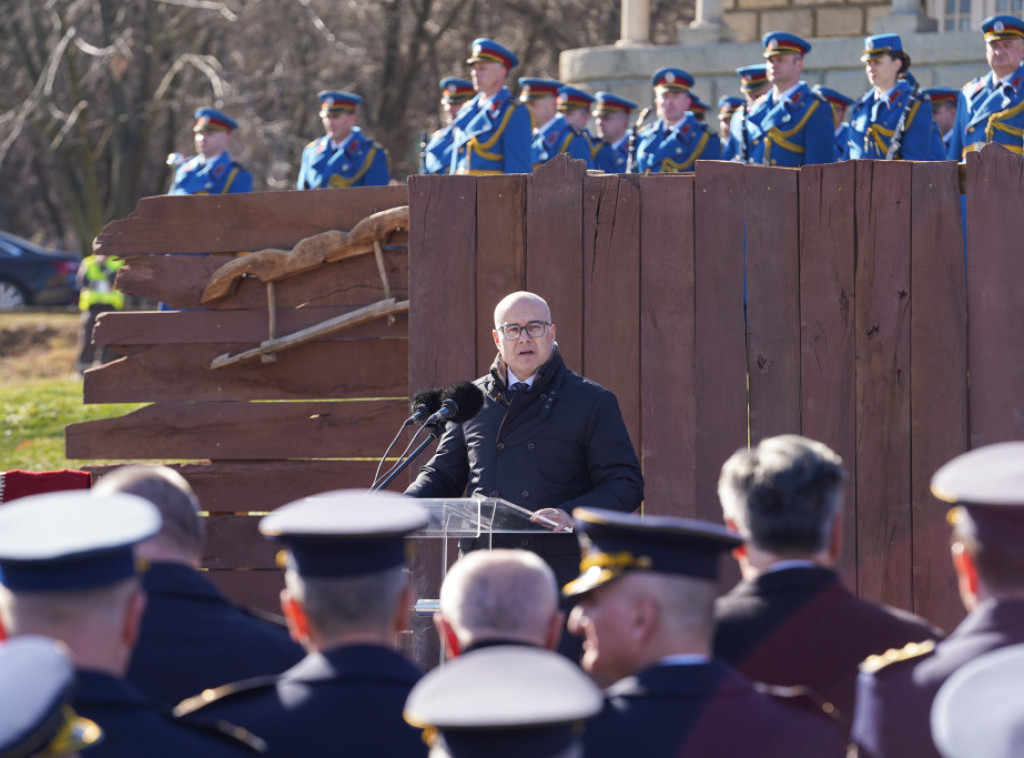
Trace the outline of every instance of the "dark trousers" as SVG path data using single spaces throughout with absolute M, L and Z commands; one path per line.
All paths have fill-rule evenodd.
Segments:
M 76 370 L 81 373 L 90 368 L 96 360 L 97 347 L 92 340 L 92 334 L 99 314 L 117 310 L 114 306 L 107 304 L 94 304 L 81 313 L 81 326 L 79 336 L 79 348 L 76 363 Z M 106 363 L 114 359 L 114 353 L 105 346 L 101 350 L 100 363 Z

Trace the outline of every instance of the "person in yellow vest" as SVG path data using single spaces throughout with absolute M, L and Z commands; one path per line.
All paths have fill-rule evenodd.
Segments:
M 81 313 L 81 327 L 76 369 L 80 375 L 94 364 L 96 357 L 96 347 L 92 342 L 92 334 L 98 315 L 103 312 L 124 310 L 125 301 L 124 294 L 113 287 L 117 271 L 124 265 L 125 261 L 115 256 L 99 255 L 91 255 L 83 258 L 76 278 L 80 288 L 79 306 Z M 105 346 L 101 351 L 100 362 L 105 363 L 113 359 L 113 354 Z

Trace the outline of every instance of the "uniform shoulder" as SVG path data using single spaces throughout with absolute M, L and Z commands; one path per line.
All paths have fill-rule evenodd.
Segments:
M 919 642 L 912 642 L 905 645 L 901 648 L 892 648 L 881 654 L 869 656 L 860 665 L 860 669 L 863 673 L 876 674 L 887 668 L 906 662 L 922 658 L 932 654 L 936 647 L 936 640 L 930 639 Z
M 308 150 L 313 149 L 319 144 L 322 138 L 319 137 L 312 140 L 304 146 L 304 150 Z
M 840 714 L 834 704 L 828 701 L 812 688 L 800 685 L 788 686 L 777 685 L 758 682 L 752 682 L 753 686 L 756 691 L 770 698 L 775 701 L 837 725 Z
M 252 694 L 271 689 L 276 685 L 278 677 L 274 675 L 257 677 L 205 690 L 199 694 L 184 700 L 173 709 L 173 715 L 180 718 L 190 715 L 212 704 L 243 694 Z

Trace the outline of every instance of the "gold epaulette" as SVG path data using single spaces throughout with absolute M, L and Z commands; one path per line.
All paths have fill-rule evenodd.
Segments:
M 920 642 L 912 642 L 899 649 L 893 648 L 882 654 L 869 656 L 860 665 L 860 670 L 865 673 L 873 674 L 894 663 L 914 659 L 931 653 L 936 648 L 936 640 L 930 639 Z
M 277 676 L 262 676 L 207 689 L 196 695 L 181 701 L 173 710 L 173 716 L 179 717 L 188 715 L 213 702 L 233 694 L 275 684 L 277 680 Z

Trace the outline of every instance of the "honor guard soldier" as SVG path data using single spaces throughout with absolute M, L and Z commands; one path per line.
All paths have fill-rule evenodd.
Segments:
M 933 124 L 931 104 L 917 94 L 917 86 L 909 81 L 910 56 L 903 50 L 900 37 L 895 34 L 882 34 L 867 37 L 861 59 L 865 64 L 866 75 L 873 87 L 851 107 L 847 145 L 840 157 L 849 159 L 904 160 L 942 160 L 945 156 L 939 134 Z
M 734 96 L 721 96 L 718 101 L 719 140 L 722 152 L 721 158 L 727 160 L 731 157 L 727 154 L 730 138 L 731 121 L 737 110 L 743 107 L 745 101 L 741 98 Z
M 520 173 L 530 173 L 533 167 L 531 156 L 532 129 L 529 110 L 514 100 L 505 83 L 509 70 L 519 64 L 518 58 L 510 51 L 493 40 L 480 37 L 473 42 L 471 55 L 466 62 L 472 66 L 472 81 L 477 94 L 460 111 L 455 120 L 452 159 L 452 173 L 475 175 Z
M 745 139 L 746 131 L 746 122 L 749 118 L 752 106 L 771 86 L 767 76 L 767 66 L 763 62 L 735 69 L 740 79 L 740 89 L 744 99 L 744 105 L 735 111 L 729 123 L 729 137 L 728 144 L 722 149 L 722 160 L 737 160 L 744 163 L 749 155 L 749 145 Z
M 836 157 L 833 120 L 830 107 L 824 99 L 814 94 L 806 83 L 800 80 L 805 56 L 812 46 L 797 35 L 781 32 L 770 32 L 763 37 L 764 56 L 767 60 L 767 75 L 773 87 L 752 107 L 746 122 L 746 135 L 750 150 L 746 163 L 796 167 L 804 165 L 833 162 Z
M 856 101 L 835 89 L 821 85 L 816 85 L 812 88 L 813 92 L 826 100 L 832 108 L 833 120 L 835 132 L 835 140 L 837 160 L 843 159 L 849 137 L 849 126 L 845 119 L 847 108 Z
M 442 92 L 441 104 L 447 124 L 432 135 L 424 150 L 422 172 L 428 174 L 443 175 L 450 174 L 453 138 L 453 122 L 458 112 L 475 94 L 471 80 L 449 77 L 441 80 L 440 85 Z
M 958 102 L 956 120 L 947 155 L 948 159 L 961 161 L 966 152 L 977 150 L 987 142 L 996 142 L 1021 155 L 1024 128 L 1024 21 L 1012 15 L 996 15 L 986 19 L 982 24 L 986 46 L 986 55 L 991 71 L 983 77 L 976 78 L 963 87 Z
M 706 117 L 709 106 L 702 101 L 696 93 L 690 92 L 691 102 L 690 111 L 699 122 L 706 123 Z
M 602 704 L 601 692 L 575 664 L 554 653 L 536 648 L 509 644 L 474 651 L 430 672 L 413 689 L 405 706 L 405 718 L 411 724 L 425 730 L 423 738 L 431 744 L 431 758 L 510 758 L 522 756 L 533 758 L 571 758 L 582 755 L 582 735 L 586 720 L 601 710 Z
M 638 756 L 646 758 L 750 758 L 838 758 L 845 755 L 845 744 L 834 724 L 822 711 L 807 712 L 792 704 L 799 698 L 772 698 L 711 653 L 714 601 L 719 592 L 719 568 L 722 555 L 740 546 L 742 541 L 722 526 L 694 520 L 662 516 L 640 516 L 579 507 L 573 513 L 584 552 L 578 577 L 563 588 L 563 593 L 578 603 L 570 614 L 569 629 L 585 637 L 582 667 L 598 682 L 606 685 L 604 710 L 587 725 L 585 744 L 587 758 Z
M 1024 503 L 1024 441 L 1011 441 L 980 447 L 959 456 L 942 466 L 931 479 L 931 493 L 950 508 L 946 519 L 952 526 L 951 557 L 961 599 L 968 612 L 963 621 L 942 641 L 925 640 L 869 658 L 861 665 L 852 736 L 862 758 L 940 758 L 930 728 L 930 716 L 938 690 L 959 670 L 986 653 L 1024 643 Z M 995 754 L 981 749 L 970 755 L 987 757 Z M 1020 692 L 1020 682 L 1015 682 L 1015 692 Z
M 322 91 L 317 95 L 321 104 L 320 115 L 326 135 L 309 143 L 303 150 L 297 188 L 309 189 L 388 185 L 390 179 L 389 157 L 385 147 L 363 134 L 356 124 L 356 110 L 363 98 L 352 93 L 336 91 Z
M 74 490 L 27 496 L 0 508 L 0 569 L 4 590 L 0 595 L 0 614 L 5 632 L 12 637 L 38 635 L 61 640 L 68 648 L 77 670 L 77 683 L 71 705 L 78 714 L 100 725 L 105 737 L 89 751 L 89 758 L 140 756 L 155 758 L 243 756 L 257 753 L 261 743 L 249 733 L 221 724 L 201 728 L 190 726 L 168 715 L 163 706 L 151 701 L 124 678 L 145 606 L 145 592 L 141 589 L 133 546 L 158 532 L 161 522 L 159 512 L 151 503 L 129 494 L 97 495 L 88 490 Z
M 591 110 L 596 97 L 580 89 L 565 85 L 559 89 L 557 97 L 557 107 L 559 112 L 572 127 L 586 139 L 589 151 L 587 169 L 595 169 L 594 158 L 600 146 L 600 140 L 591 135 L 587 127 L 591 117 Z
M 404 701 L 422 673 L 394 650 L 399 632 L 405 629 L 413 594 L 406 566 L 405 536 L 427 525 L 426 510 L 412 500 L 393 493 L 339 490 L 308 497 L 279 508 L 259 521 L 260 532 L 284 545 L 285 587 L 280 600 L 293 637 L 309 651 L 307 657 L 279 676 L 260 677 L 207 691 L 179 705 L 175 712 L 197 723 L 216 723 L 223 719 L 251 728 L 267 741 L 266 754 L 272 758 L 329 755 L 426 757 L 427 750 L 417 731 L 402 721 Z
M 547 162 L 556 155 L 564 152 L 574 158 L 586 161 L 588 168 L 592 167 L 589 139 L 575 127 L 570 124 L 559 110 L 558 92 L 565 85 L 555 80 L 532 78 L 520 78 L 518 82 L 520 86 L 519 100 L 529 109 L 534 127 L 531 149 L 531 158 L 534 169 Z
M 228 150 L 232 132 L 238 127 L 237 122 L 225 114 L 212 108 L 202 108 L 195 111 L 194 140 L 197 154 L 187 161 L 177 166 L 169 194 L 218 194 L 251 192 L 253 187 L 253 175 L 231 157 Z M 168 157 L 168 164 L 177 165 L 182 156 L 176 153 Z
M 931 103 L 933 120 L 941 136 L 945 149 L 945 155 L 948 156 L 948 150 L 953 134 L 956 120 L 959 91 L 949 87 L 934 87 L 922 90 L 921 95 Z
M 626 170 L 629 155 L 628 144 L 631 112 L 638 106 L 628 99 L 600 90 L 596 94 L 592 115 L 594 119 L 598 138 L 597 147 L 594 157 L 595 168 L 606 173 L 622 173 Z
M 689 92 L 694 80 L 684 69 L 668 67 L 659 70 L 652 77 L 658 120 L 639 135 L 637 151 L 637 170 L 644 173 L 671 173 L 692 171 L 698 159 L 715 160 L 720 157 L 718 140 L 713 138 L 706 125 L 699 122 L 690 111 L 692 101 Z

